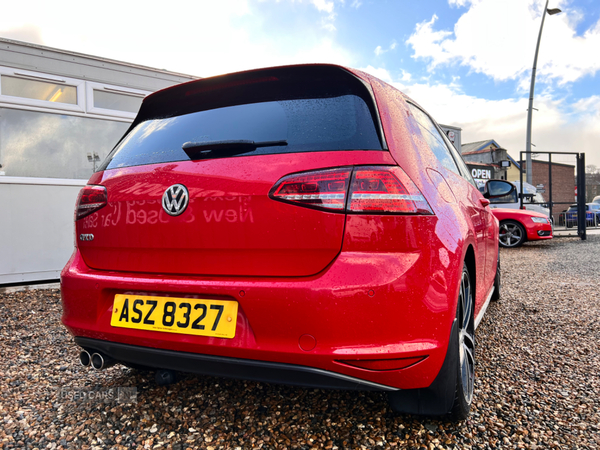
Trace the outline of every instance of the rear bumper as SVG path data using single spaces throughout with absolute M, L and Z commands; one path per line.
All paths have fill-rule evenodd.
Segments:
M 289 364 L 205 355 L 129 345 L 87 338 L 75 337 L 75 343 L 91 353 L 98 352 L 122 363 L 136 365 L 156 369 L 168 368 L 173 370 L 204 375 L 284 384 L 296 386 L 331 389 L 386 391 L 393 391 L 397 389 L 336 373 L 310 367 Z
M 384 253 L 343 252 L 323 273 L 312 277 L 267 279 L 263 278 L 183 277 L 110 272 L 89 269 L 77 250 L 61 274 L 62 320 L 80 346 L 102 352 L 119 362 L 214 375 L 299 385 L 353 389 L 407 389 L 428 387 L 436 377 L 446 356 L 452 323 L 454 319 L 458 285 L 444 281 L 458 278 L 433 265 L 431 257 L 418 252 Z M 235 338 L 230 339 L 111 327 L 110 320 L 114 296 L 123 293 L 131 294 L 233 300 L 239 304 Z M 402 369 L 388 370 L 369 370 L 349 364 L 358 360 L 388 360 L 423 357 L 421 361 Z M 315 346 L 305 346 L 306 341 L 313 342 Z

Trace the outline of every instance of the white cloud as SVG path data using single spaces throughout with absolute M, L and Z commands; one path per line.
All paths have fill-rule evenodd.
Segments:
M 389 51 L 394 50 L 397 46 L 397 42 L 394 40 L 387 49 L 383 49 L 380 45 L 375 48 L 374 52 L 376 56 L 379 56 Z
M 520 80 L 529 76 L 540 26 L 541 15 L 545 2 L 541 0 L 455 0 L 449 0 L 450 5 L 469 7 L 451 30 L 436 29 L 437 16 L 433 15 L 431 20 L 417 24 L 415 31 L 406 42 L 413 47 L 413 57 L 429 60 L 431 68 L 445 64 L 460 64 L 498 80 Z M 587 75 L 595 75 L 600 69 L 600 21 L 581 36 L 576 35 L 575 27 L 582 16 L 576 11 L 546 17 L 538 61 L 537 76 L 563 84 L 577 80 Z M 556 6 L 561 6 L 567 0 L 556 0 Z
M 336 14 L 332 12 L 328 15 L 324 17 L 321 18 L 321 28 L 322 28 L 330 32 L 332 32 L 336 31 L 335 23 L 336 15 Z
M 358 9 L 362 4 L 363 3 L 359 0 L 354 0 L 351 5 L 352 8 Z
M 352 51 L 338 44 L 329 34 L 334 28 L 335 11 L 327 14 L 325 2 L 323 8 L 324 21 L 309 24 L 300 28 L 293 28 L 274 39 L 269 28 L 271 19 L 258 13 L 261 9 L 244 0 L 229 0 L 225 2 L 192 2 L 175 0 L 170 8 L 161 9 L 159 14 L 153 8 L 140 8 L 136 2 L 118 2 L 114 0 L 105 0 L 103 7 L 93 9 L 94 20 L 81 20 L 83 4 L 75 0 L 64 0 L 59 9 L 44 0 L 30 0 L 27 4 L 27 14 L 23 13 L 23 6 L 7 5 L 0 17 L 0 35 L 5 36 L 7 30 L 34 30 L 27 35 L 13 35 L 17 39 L 21 36 L 38 36 L 34 42 L 52 47 L 205 77 L 230 72 L 268 66 L 314 62 L 334 63 L 349 66 L 355 65 L 356 58 Z M 313 8 L 313 4 L 305 1 L 307 7 Z M 57 28 L 56 23 L 64 24 Z M 118 8 L 119 14 L 113 13 Z
M 473 0 L 448 0 L 449 5 L 452 6 L 461 7 L 465 6 Z
M 434 31 L 433 26 L 438 19 L 437 15 L 434 14 L 431 20 L 422 22 L 416 25 L 416 32 L 408 38 L 407 43 L 413 47 L 414 53 L 413 58 L 430 58 L 432 62 L 433 67 L 440 64 L 450 62 L 453 58 L 458 59 L 458 57 L 452 54 L 444 48 L 448 38 L 453 34 L 448 31 Z
M 39 27 L 29 24 L 25 24 L 21 26 L 16 28 L 6 30 L 2 32 L 2 37 L 9 39 L 17 40 L 27 42 L 41 44 L 42 40 L 41 31 Z
M 311 2 L 318 10 L 322 12 L 326 12 L 330 14 L 333 12 L 334 7 L 334 3 L 333 1 L 321 0 L 311 0 Z
M 369 65 L 365 68 L 361 68 L 358 70 L 360 70 L 378 78 L 383 81 L 390 83 L 394 82 L 393 81 L 392 77 L 389 71 L 383 68 L 376 68 Z
M 600 96 L 597 95 L 582 99 L 573 104 L 572 109 L 577 112 L 589 114 L 595 118 L 595 119 L 600 120 Z

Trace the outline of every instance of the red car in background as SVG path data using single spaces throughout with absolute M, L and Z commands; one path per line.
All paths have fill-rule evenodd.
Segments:
M 363 72 L 331 65 L 308 65 L 265 69 L 206 78 L 148 95 L 131 127 L 83 189 L 76 208 L 76 250 L 61 275 L 62 320 L 81 349 L 81 363 L 100 369 L 114 363 L 157 369 L 157 382 L 172 381 L 174 371 L 328 388 L 387 391 L 392 409 L 398 412 L 466 418 L 473 398 L 475 330 L 492 298 L 499 294 L 498 224 L 489 207 L 489 198 L 505 196 L 515 187 L 503 181 L 491 180 L 482 196 L 461 157 L 432 118 L 420 106 L 393 87 Z
M 521 246 L 525 241 L 552 239 L 553 235 L 553 231 L 551 222 L 545 214 L 529 210 L 496 208 L 492 210 L 493 214 L 499 221 L 499 242 L 502 247 L 509 248 L 513 248 Z

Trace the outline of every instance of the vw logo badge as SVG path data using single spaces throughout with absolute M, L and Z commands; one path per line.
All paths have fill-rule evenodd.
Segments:
M 188 205 L 189 195 L 187 188 L 181 184 L 176 184 L 169 187 L 164 193 L 162 197 L 162 207 L 166 213 L 172 216 L 177 216 L 183 213 Z

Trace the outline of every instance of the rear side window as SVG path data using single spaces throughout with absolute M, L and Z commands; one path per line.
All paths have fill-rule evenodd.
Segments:
M 456 163 L 450 153 L 449 149 L 445 144 L 442 136 L 430 118 L 426 114 L 413 104 L 407 103 L 410 109 L 421 129 L 423 137 L 424 137 L 432 151 L 443 166 L 455 173 L 461 175 Z
M 356 79 L 348 81 L 351 76 L 347 73 L 342 81 L 319 76 L 311 83 L 310 77 L 297 80 L 282 77 L 269 77 L 266 81 L 222 87 L 222 102 L 215 93 L 219 87 L 203 91 L 202 86 L 183 93 L 174 92 L 182 97 L 179 103 L 171 101 L 153 107 L 153 117 L 137 122 L 104 163 L 106 169 L 148 164 L 190 160 L 190 156 L 182 148 L 184 144 L 195 143 L 199 144 L 252 142 L 255 147 L 244 148 L 241 152 L 226 148 L 222 151 L 213 150 L 196 152 L 193 159 L 203 159 L 203 153 L 207 158 L 284 153 L 347 150 L 383 150 L 375 108 L 366 87 Z

